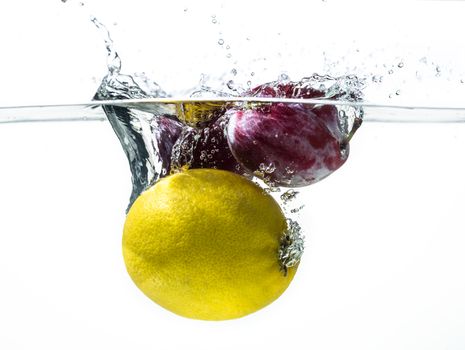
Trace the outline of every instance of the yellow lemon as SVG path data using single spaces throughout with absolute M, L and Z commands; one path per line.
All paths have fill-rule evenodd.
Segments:
M 151 299 L 168 310 L 185 317 L 207 320 L 221 320 L 241 317 L 262 308 L 280 296 L 290 283 L 295 273 L 296 266 L 290 268 L 284 273 L 278 257 L 280 245 L 287 228 L 286 220 L 279 206 L 272 197 L 248 179 L 230 172 L 211 169 L 193 169 L 165 177 L 139 196 L 128 213 L 124 228 L 123 241 L 123 253 L 127 269 L 135 284 Z
M 177 114 L 180 120 L 191 126 L 198 126 L 215 118 L 223 114 L 226 107 L 226 104 L 223 102 L 205 102 L 185 102 L 177 105 L 176 108 Z

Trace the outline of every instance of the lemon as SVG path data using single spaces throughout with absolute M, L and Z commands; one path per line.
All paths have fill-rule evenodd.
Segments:
M 223 320 L 241 317 L 260 309 L 272 302 L 284 292 L 295 274 L 296 266 L 287 269 L 287 273 L 283 273 L 278 256 L 281 240 L 287 229 L 287 223 L 279 206 L 272 197 L 248 179 L 230 172 L 211 169 L 193 169 L 180 172 L 164 178 L 139 196 L 128 213 L 124 228 L 123 241 L 123 253 L 128 273 L 137 286 L 151 299 L 163 307 L 179 315 L 195 319 L 212 320 Z
M 204 123 L 208 122 L 218 116 L 223 114 L 226 106 L 224 102 L 185 102 L 177 105 L 176 108 L 177 114 L 179 119 L 185 123 L 192 126 L 198 126 Z

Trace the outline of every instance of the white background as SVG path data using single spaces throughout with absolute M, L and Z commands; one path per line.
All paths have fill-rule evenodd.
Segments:
M 101 122 L 80 123 L 0 124 L 0 349 L 232 349 L 242 348 L 371 349 L 465 349 L 465 224 L 463 220 L 465 124 L 365 124 L 353 139 L 349 161 L 341 170 L 303 193 L 306 203 L 304 216 L 307 233 L 307 248 L 296 278 L 284 295 L 266 309 L 236 321 L 206 322 L 184 319 L 158 307 L 139 292 L 127 276 L 121 254 L 121 232 L 130 189 L 130 175 L 122 150 L 108 123 Z M 237 79 L 265 79 L 285 71 L 297 80 L 309 71 L 332 70 L 338 73 L 354 70 L 386 76 L 385 84 L 368 88 L 374 99 L 403 103 L 410 101 L 460 105 L 463 46 L 459 29 L 465 7 L 457 3 L 374 6 L 362 13 L 362 6 L 319 3 L 306 7 L 297 2 L 269 3 L 265 6 L 173 3 L 139 1 L 117 4 L 104 1 L 85 4 L 108 26 L 120 48 L 126 72 L 147 71 L 169 90 L 187 89 L 196 84 L 201 72 L 216 76 L 236 65 L 242 71 Z M 5 1 L 0 5 L 2 49 L 0 61 L 2 105 L 83 101 L 91 97 L 105 71 L 105 52 L 100 37 L 78 6 L 57 1 Z M 239 62 L 230 64 L 224 50 L 216 44 L 220 31 Z M 247 24 L 280 18 L 271 31 L 256 24 L 247 44 Z M 289 48 L 271 47 L 266 63 L 253 58 L 264 53 L 249 51 L 279 42 Z M 406 66 L 389 75 L 388 70 L 402 58 Z M 403 92 L 395 101 L 387 95 L 401 85 Z M 211 23 L 212 14 L 222 21 L 221 30 Z M 329 63 L 322 59 L 321 47 L 327 45 Z M 442 68 L 442 75 L 434 76 L 436 64 Z M 412 79 L 422 69 L 422 80 Z M 419 62 L 426 55 L 428 63 Z

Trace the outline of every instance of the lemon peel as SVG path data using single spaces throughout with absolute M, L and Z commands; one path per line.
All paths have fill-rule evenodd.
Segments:
M 252 181 L 231 172 L 211 169 L 194 169 L 180 172 L 164 178 L 139 196 L 128 213 L 123 234 L 123 254 L 128 272 L 135 284 L 151 299 L 163 307 L 177 314 L 191 318 L 207 320 L 223 320 L 241 317 L 261 309 L 275 300 L 285 291 L 295 274 L 299 261 L 293 266 L 286 266 L 285 274 L 280 259 L 282 248 L 282 238 L 289 232 L 286 220 L 277 202 Z

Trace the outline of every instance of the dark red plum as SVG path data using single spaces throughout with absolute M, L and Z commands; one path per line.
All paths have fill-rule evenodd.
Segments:
M 263 97 L 286 98 L 316 99 L 325 97 L 325 92 L 321 90 L 313 88 L 308 84 L 301 82 L 270 82 L 258 86 L 252 89 L 245 94 L 248 96 Z
M 231 152 L 225 132 L 227 121 L 226 117 L 220 117 L 206 126 L 201 128 L 185 127 L 175 146 L 174 151 L 172 156 L 175 166 L 179 167 L 186 166 L 190 168 L 211 168 L 225 170 L 241 174 L 245 174 L 246 170 L 239 164 Z
M 251 96 L 262 97 L 305 99 L 319 99 L 326 98 L 326 93 L 322 90 L 316 89 L 303 80 L 298 82 L 272 82 L 263 84 L 256 87 L 249 91 L 247 94 Z M 338 111 L 334 105 L 322 104 L 317 105 L 313 104 L 302 104 L 303 108 L 309 109 L 319 117 L 324 120 L 326 125 L 336 138 L 337 136 L 342 140 L 344 137 L 340 125 Z M 331 99 L 337 98 L 338 96 L 331 96 Z
M 233 155 L 229 146 L 225 131 L 227 123 L 227 119 L 223 117 L 218 119 L 207 127 L 203 128 L 198 131 L 199 138 L 194 148 L 192 168 L 212 168 L 236 172 L 241 174 L 244 173 L 244 169 L 237 161 Z
M 163 174 L 162 172 L 161 177 L 162 177 L 170 173 L 171 167 L 172 150 L 176 142 L 181 134 L 183 128 L 183 124 L 175 120 L 171 119 L 167 117 L 161 117 L 156 120 L 155 139 L 157 143 L 159 157 L 162 164 Z
M 248 170 L 277 185 L 293 187 L 305 186 L 316 182 L 326 177 L 339 168 L 346 161 L 349 151 L 348 144 L 344 142 L 338 129 L 337 119 L 332 108 L 321 108 L 314 110 L 303 104 L 272 103 L 246 109 L 232 110 L 227 113 L 230 119 L 227 130 L 227 135 L 230 147 L 234 156 Z

